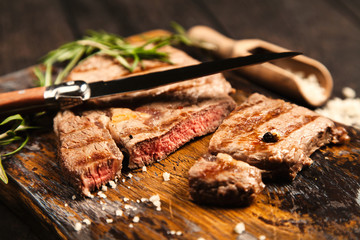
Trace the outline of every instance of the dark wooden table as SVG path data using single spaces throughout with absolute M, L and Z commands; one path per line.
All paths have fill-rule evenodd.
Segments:
M 196 1 L 164 0 L 143 1 L 123 0 L 104 0 L 100 1 L 70 0 L 55 1 L 35 0 L 12 1 L 6 0 L 0 2 L 0 75 L 4 75 L 38 63 L 39 58 L 49 51 L 64 43 L 81 37 L 88 29 L 103 30 L 125 36 L 136 34 L 145 31 L 160 28 L 170 30 L 170 22 L 175 21 L 186 28 L 201 24 L 209 26 L 234 39 L 259 38 L 287 48 L 303 52 L 304 54 L 321 62 L 329 69 L 334 79 L 335 86 L 333 96 L 341 97 L 341 91 L 343 87 L 348 86 L 360 93 L 360 70 L 359 66 L 360 48 L 360 2 L 356 0 L 307 0 L 303 1 L 287 0 L 248 1 L 244 0 L 200 0 Z M 4 205 L 0 203 L 0 239 L 38 239 L 41 234 L 33 231 L 28 226 L 28 218 L 16 215 Z

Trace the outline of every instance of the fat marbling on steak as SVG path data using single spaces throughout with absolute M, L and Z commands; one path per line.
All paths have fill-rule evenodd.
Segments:
M 72 111 L 65 111 L 57 114 L 54 120 L 54 130 L 58 138 L 58 155 L 59 165 L 65 178 L 76 188 L 83 194 L 87 196 L 91 196 L 91 192 L 121 174 L 123 155 L 116 145 L 109 132 L 100 121 L 92 121 L 86 117 L 76 116 Z
M 294 179 L 299 171 L 305 166 L 309 166 L 312 162 L 310 155 L 320 147 L 331 142 L 334 143 L 345 141 L 349 138 L 345 130 L 341 127 L 336 127 L 333 121 L 318 114 L 308 109 L 280 100 L 271 99 L 259 94 L 255 93 L 248 98 L 246 102 L 236 108 L 223 122 L 211 139 L 209 145 L 209 151 L 212 153 L 226 153 L 238 160 L 244 161 L 250 164 L 266 171 L 269 177 L 279 177 L 283 176 Z
M 189 170 L 189 185 L 191 198 L 196 202 L 206 204 L 226 206 L 239 206 L 249 204 L 259 192 L 263 190 L 265 186 L 262 181 L 261 174 L 261 170 L 244 162 L 233 159 L 230 155 L 220 153 L 216 155 L 217 156 L 208 154 L 200 158 Z

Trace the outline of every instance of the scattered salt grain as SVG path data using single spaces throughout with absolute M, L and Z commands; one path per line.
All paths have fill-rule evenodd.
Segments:
M 182 234 L 182 232 L 181 231 L 177 231 L 176 234 L 177 236 L 181 236 Z
M 238 234 L 242 234 L 245 230 L 245 224 L 241 222 L 239 223 L 235 226 L 234 231 Z
M 141 198 L 140 201 L 142 202 L 146 202 L 150 200 L 146 198 L 145 198 Z
M 355 90 L 351 89 L 353 88 L 348 87 L 344 87 L 342 90 L 342 94 L 343 94 L 345 98 L 355 98 L 356 94 Z
M 130 223 L 129 226 L 129 228 L 133 228 L 134 227 L 132 223 Z
M 106 192 L 107 190 L 107 186 L 103 185 L 101 189 L 102 191 Z
M 123 183 L 126 181 L 124 177 L 122 180 Z
M 109 223 L 113 223 L 113 219 L 110 218 L 105 220 L 107 221 L 105 222 Z
M 129 189 L 132 187 L 128 186 L 126 187 Z
M 123 200 L 124 202 L 128 202 L 129 200 L 129 198 L 124 197 Z
M 74 228 L 75 231 L 80 231 L 82 229 L 82 225 L 81 222 L 76 222 Z
M 165 173 L 164 171 L 163 176 L 164 181 L 169 181 L 170 179 L 170 173 L 166 172 Z
M 201 237 L 196 240 L 205 240 L 205 238 Z
M 72 197 L 72 200 L 75 200 L 76 198 L 76 196 L 74 194 Z
M 132 178 L 133 176 L 130 172 L 127 176 L 128 178 Z
M 149 198 L 149 202 L 150 200 L 156 208 L 157 211 L 161 211 L 161 207 L 160 196 L 157 194 L 152 196 Z
M 146 172 L 147 171 L 147 167 L 145 166 L 143 166 L 142 169 L 143 172 Z
M 105 207 L 104 205 L 102 208 L 102 209 L 104 212 L 106 208 Z
M 63 205 L 66 207 L 69 205 L 66 203 Z
M 99 197 L 104 199 L 108 197 L 101 191 L 99 191 L 98 194 Z
M 118 216 L 122 216 L 123 215 L 123 211 L 120 209 L 118 209 L 115 211 L 115 215 Z
M 349 88 L 344 88 L 343 92 L 347 92 L 343 94 L 349 96 L 344 99 L 336 98 L 329 100 L 326 105 L 322 108 L 316 109 L 315 111 L 320 114 L 333 120 L 356 128 L 360 128 L 360 98 L 351 97 L 356 95 L 355 90 L 353 94 L 352 92 L 353 90 Z
M 87 225 L 91 225 L 91 221 L 88 219 L 84 219 L 83 222 Z
M 171 235 L 175 235 L 176 231 L 175 230 L 171 230 L 170 233 Z
M 138 223 L 140 220 L 141 219 L 137 216 L 135 216 L 132 221 L 135 223 Z
M 138 203 L 140 203 L 140 200 L 138 199 L 135 201 Z
M 259 238 L 259 240 L 266 240 L 266 236 L 264 235 L 260 235 Z
M 109 183 L 110 187 L 114 189 L 115 187 L 116 189 L 116 183 L 113 181 L 109 181 Z

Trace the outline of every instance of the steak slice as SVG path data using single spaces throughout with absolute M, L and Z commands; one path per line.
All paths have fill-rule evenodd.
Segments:
M 105 106 L 112 107 L 118 102 L 137 101 L 144 100 L 144 102 L 154 101 L 156 99 L 160 99 L 169 98 L 188 101 L 193 100 L 195 101 L 200 98 L 211 98 L 229 94 L 232 90 L 231 86 L 226 80 L 221 73 L 212 75 L 162 86 L 146 90 L 117 94 L 110 97 L 104 97 L 89 101 L 89 104 L 103 107 Z M 175 48 L 168 46 L 159 49 L 168 53 L 171 64 L 155 60 L 143 60 L 141 66 L 136 69 L 131 73 L 121 65 L 113 58 L 101 55 L 95 55 L 84 60 L 75 67 L 68 76 L 67 81 L 76 80 L 84 80 L 88 82 L 92 82 L 102 80 L 106 81 L 134 75 L 145 74 L 151 72 L 167 70 L 167 69 L 185 66 L 200 63 L 188 55 L 184 52 Z
M 111 110 L 111 120 L 108 127 L 116 143 L 122 147 L 129 157 L 129 168 L 133 169 L 144 166 L 163 159 L 167 156 L 192 139 L 215 131 L 222 121 L 235 107 L 235 103 L 230 96 L 224 97 L 192 102 L 181 101 L 163 102 L 154 102 L 144 105 L 133 110 L 121 108 L 115 108 Z
M 90 118 L 77 116 L 72 111 L 65 111 L 57 114 L 54 120 L 54 130 L 58 137 L 59 142 L 58 153 L 59 165 L 65 177 L 73 186 L 81 191 L 85 196 L 91 196 L 91 191 L 97 189 L 110 180 L 121 174 L 123 155 L 117 147 L 108 130 L 104 127 L 102 123 L 98 121 L 92 122 Z
M 191 198 L 197 203 L 226 206 L 239 206 L 249 204 L 259 192 L 263 190 L 265 186 L 262 181 L 261 176 L 261 170 L 244 162 L 233 159 L 230 155 L 220 153 L 215 156 L 209 154 L 202 157 L 189 169 L 189 182 Z
M 248 100 L 236 108 L 221 125 L 215 133 L 209 143 L 209 151 L 212 153 L 227 153 L 237 160 L 241 160 L 259 168 L 267 171 L 269 177 L 275 178 L 283 176 L 294 179 L 299 171 L 305 166 L 309 166 L 312 162 L 310 155 L 320 147 L 331 142 L 336 143 L 349 138 L 345 130 L 341 127 L 335 127 L 334 122 L 308 109 L 280 100 L 271 99 L 259 94 L 255 93 L 248 98 Z

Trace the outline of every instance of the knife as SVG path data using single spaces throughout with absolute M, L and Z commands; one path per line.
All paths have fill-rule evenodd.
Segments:
M 258 54 L 241 57 L 231 58 L 207 62 L 179 68 L 163 71 L 129 77 L 108 81 L 101 81 L 90 83 L 80 80 L 66 82 L 56 85 L 45 87 L 39 87 L 3 93 L 0 94 L 0 115 L 9 115 L 15 113 L 34 111 L 40 111 L 50 109 L 61 109 L 70 108 L 81 104 L 91 99 L 122 93 L 148 89 L 159 86 L 204 76 L 235 69 L 241 67 L 265 62 L 277 59 L 296 56 L 302 53 L 296 52 L 284 52 L 280 53 L 272 53 Z

